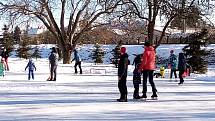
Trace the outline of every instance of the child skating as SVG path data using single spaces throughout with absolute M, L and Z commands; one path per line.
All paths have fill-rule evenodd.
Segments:
M 34 69 L 36 72 L 36 67 L 32 59 L 30 58 L 28 63 L 26 67 L 25 68 L 25 72 L 28 67 L 29 72 L 28 73 L 28 80 L 30 80 L 32 76 L 33 81 L 34 79 Z

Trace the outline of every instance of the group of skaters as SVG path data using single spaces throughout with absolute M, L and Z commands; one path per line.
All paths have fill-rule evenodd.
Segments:
M 146 99 L 147 97 L 147 79 L 148 79 L 152 89 L 152 93 L 151 98 L 156 100 L 158 96 L 156 86 L 153 79 L 154 77 L 154 72 L 156 69 L 156 54 L 154 46 L 148 42 L 147 41 L 144 45 L 144 50 L 143 54 L 140 54 L 136 56 L 133 63 L 135 66 L 135 68 L 133 72 L 133 83 L 134 89 L 133 98 L 136 99 Z M 120 94 L 120 98 L 116 100 L 119 102 L 127 102 L 127 96 L 128 94 L 126 82 L 127 82 L 127 74 L 129 62 L 128 55 L 126 52 L 126 49 L 127 48 L 123 47 L 120 49 L 121 53 L 121 54 L 118 65 L 118 87 Z M 170 79 L 171 79 L 174 72 L 175 78 L 177 78 L 177 72 L 176 74 L 177 69 L 179 71 L 179 75 L 180 81 L 178 84 L 183 84 L 184 81 L 183 76 L 184 71 L 185 73 L 187 63 L 186 62 L 185 54 L 183 53 L 179 53 L 179 57 L 178 57 L 174 54 L 174 50 L 171 50 L 170 53 L 169 61 L 168 62 L 168 66 L 171 70 L 170 75 Z M 139 92 L 139 86 L 141 83 L 141 75 L 143 75 L 142 85 L 143 87 L 142 94 L 140 97 Z M 161 67 L 161 71 L 160 72 L 163 77 L 164 73 L 164 67 Z
M 48 58 L 49 60 L 50 75 L 47 80 L 48 81 L 56 81 L 57 77 L 57 69 L 59 57 L 58 54 L 57 49 L 56 47 L 52 47 L 51 50 L 51 52 Z M 28 76 L 28 80 L 32 79 L 30 78 L 34 79 L 34 71 L 36 71 L 36 67 L 34 63 L 31 58 L 30 58 L 28 63 L 25 69 L 26 71 L 27 67 L 29 71 Z M 81 61 L 81 59 L 76 49 L 74 51 L 74 57 L 72 61 L 75 61 L 74 70 L 75 68 L 75 73 L 76 75 L 78 73 L 77 69 L 77 65 L 79 67 L 80 73 L 81 74 L 82 74 Z

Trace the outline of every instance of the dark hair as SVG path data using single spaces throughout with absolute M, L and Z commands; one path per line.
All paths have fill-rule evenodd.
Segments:
M 57 51 L 55 47 L 50 48 L 52 49 L 52 52 L 56 53 Z
M 151 46 L 150 42 L 146 41 L 148 42 L 145 42 L 144 46 L 148 47 Z

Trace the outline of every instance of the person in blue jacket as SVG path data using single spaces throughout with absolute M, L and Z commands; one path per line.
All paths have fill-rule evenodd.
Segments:
M 28 63 L 26 67 L 25 68 L 25 72 L 28 67 L 29 72 L 28 75 L 28 80 L 30 80 L 32 76 L 33 81 L 34 79 L 34 69 L 36 72 L 36 67 L 32 59 L 33 58 L 30 58 Z
M 173 72 L 176 80 L 177 77 L 177 72 L 176 74 L 177 68 L 177 57 L 174 53 L 174 50 L 171 50 L 170 53 L 169 61 L 169 65 L 171 70 L 170 75 L 170 79 L 172 79 L 172 78 Z
M 81 61 L 81 59 L 76 49 L 74 51 L 74 57 L 72 61 L 76 60 L 75 61 L 75 66 L 74 64 L 75 74 L 77 74 L 77 65 L 79 67 L 80 73 L 81 74 L 82 74 Z

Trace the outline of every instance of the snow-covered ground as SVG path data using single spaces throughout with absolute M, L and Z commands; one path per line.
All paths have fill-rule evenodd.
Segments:
M 166 79 L 154 78 L 158 91 L 159 100 L 136 101 L 132 99 L 133 91 L 132 76 L 133 66 L 129 65 L 129 73 L 127 85 L 128 87 L 128 102 L 116 102 L 116 99 L 119 98 L 119 92 L 117 86 L 117 70 L 112 64 L 107 64 L 95 65 L 86 61 L 83 64 L 83 75 L 74 75 L 74 63 L 70 64 L 65 64 L 59 63 L 57 81 L 55 82 L 50 82 L 46 81 L 49 75 L 49 67 L 47 58 L 34 60 L 38 70 L 35 73 L 35 80 L 27 80 L 27 71 L 24 70 L 28 60 L 14 58 L 9 59 L 10 70 L 4 78 L 0 77 L 0 120 L 3 121 L 27 121 L 40 120 L 44 121 L 79 120 L 89 120 L 93 121 L 100 120 L 116 121 L 114 120 L 155 121 L 153 120 L 162 121 L 215 121 L 215 87 L 215 67 L 211 65 L 208 69 L 208 74 L 200 75 L 193 74 L 185 79 L 184 85 L 179 86 L 175 80 L 168 80 L 168 74 L 169 70 L 166 70 Z M 164 56 L 168 56 L 169 50 L 173 48 L 177 50 L 176 53 L 180 52 L 181 46 L 173 45 L 175 46 L 161 46 L 157 52 L 162 54 Z M 142 52 L 139 47 L 133 46 L 126 46 L 128 49 L 128 53 L 138 52 Z M 151 88 L 149 84 L 147 96 L 151 97 Z M 140 87 L 140 93 L 142 90 L 142 84 Z

